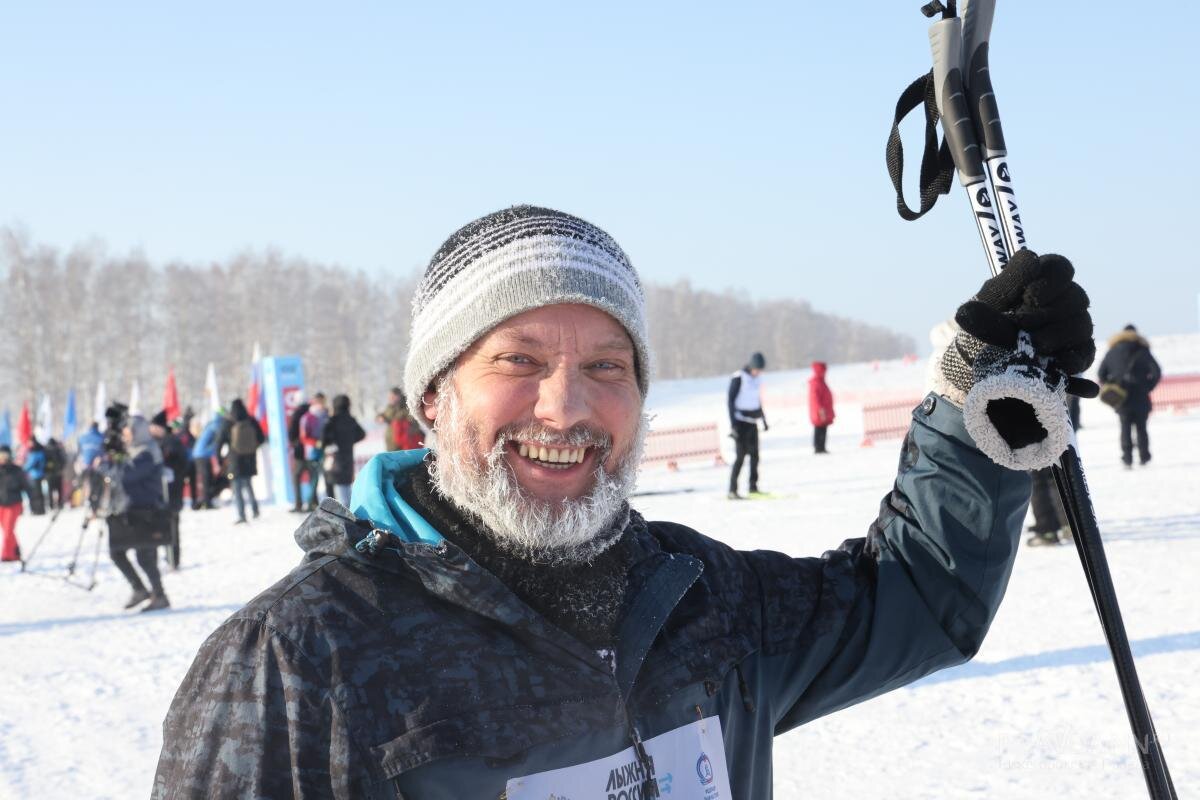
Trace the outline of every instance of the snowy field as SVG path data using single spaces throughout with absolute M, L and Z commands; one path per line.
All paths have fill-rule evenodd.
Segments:
M 975 661 L 788 733 L 776 742 L 775 781 L 777 798 L 1138 798 L 1146 795 L 1112 667 L 1073 547 L 1021 549 L 1005 603 Z M 20 575 L 7 563 L 0 576 L 0 798 L 131 798 L 148 796 L 160 743 L 160 725 L 171 698 L 203 638 L 229 614 L 292 567 L 301 555 L 291 537 L 298 517 L 274 507 L 249 526 L 234 528 L 232 508 L 182 515 L 183 569 L 164 575 L 173 610 L 140 616 L 120 610 L 129 589 L 102 553 L 95 590 L 87 593 L 54 578 Z M 1151 417 L 1153 463 L 1128 472 L 1119 465 L 1115 415 L 1095 402 L 1085 402 L 1080 444 L 1140 675 L 1181 797 L 1200 793 L 1200 581 L 1200 413 Z M 840 402 L 827 457 L 812 456 L 806 409 L 800 404 L 806 373 L 767 373 L 775 405 L 767 408 L 772 430 L 762 436 L 762 485 L 778 498 L 737 504 L 724 499 L 727 469 L 703 464 L 644 472 L 635 504 L 647 517 L 680 521 L 744 549 L 767 548 L 811 556 L 865 532 L 894 476 L 898 441 L 862 448 L 860 414 L 855 403 Z M 650 399 L 656 427 L 721 420 L 725 378 L 656 384 Z M 836 397 L 859 398 L 875 387 L 897 395 L 920 394 L 924 365 L 895 363 L 831 368 L 828 379 Z M 31 568 L 61 575 L 75 545 L 81 515 L 64 512 Z M 1164 340 L 1158 352 L 1168 372 L 1200 371 L 1200 336 Z M 23 516 L 17 533 L 27 549 L 43 530 L 48 518 Z M 86 534 L 84 566 L 90 568 L 95 533 Z

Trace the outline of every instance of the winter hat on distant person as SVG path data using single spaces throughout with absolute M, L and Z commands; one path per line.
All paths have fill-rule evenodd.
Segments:
M 551 209 L 522 205 L 498 211 L 471 222 L 450 236 L 434 255 L 413 298 L 410 344 L 403 380 L 409 409 L 418 409 L 431 383 L 481 336 L 505 320 L 531 309 L 554 304 L 575 303 L 590 305 L 611 315 L 624 327 L 636 348 L 638 385 L 644 397 L 648 389 L 650 360 L 642 284 L 624 252 L 606 232 L 582 219 Z
M 765 357 L 759 352 L 754 352 L 747 363 L 747 369 L 756 369 L 761 370 L 765 369 Z
M 166 411 L 165 409 L 160 411 L 150 420 L 150 424 L 165 428 L 168 426 Z

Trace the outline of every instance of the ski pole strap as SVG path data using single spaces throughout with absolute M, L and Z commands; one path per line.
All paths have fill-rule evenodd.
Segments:
M 949 148 L 944 139 L 939 150 L 937 135 L 937 123 L 939 118 L 932 70 L 917 79 L 904 90 L 897 102 L 893 122 L 886 149 L 887 168 L 897 195 L 897 210 L 901 217 L 908 221 L 919 219 L 933 207 L 939 195 L 949 194 L 955 165 Z M 912 211 L 904 198 L 902 178 L 904 160 L 899 128 L 901 121 L 922 102 L 926 111 L 925 146 L 920 169 L 919 190 L 919 211 Z

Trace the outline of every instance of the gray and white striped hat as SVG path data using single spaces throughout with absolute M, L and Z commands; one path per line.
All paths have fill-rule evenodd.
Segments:
M 419 410 L 421 398 L 433 380 L 481 336 L 506 319 L 533 308 L 562 303 L 588 304 L 609 314 L 622 324 L 636 347 L 638 384 L 644 397 L 648 389 L 650 362 L 643 287 L 627 256 L 607 233 L 582 219 L 551 209 L 522 205 L 498 211 L 471 222 L 450 236 L 434 255 L 413 298 L 410 344 L 403 379 L 409 408 Z

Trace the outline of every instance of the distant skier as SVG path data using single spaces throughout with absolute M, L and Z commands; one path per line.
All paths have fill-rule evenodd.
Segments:
M 765 367 L 765 358 L 760 352 L 754 352 L 744 367 L 733 375 L 728 390 L 728 409 L 732 432 L 735 442 L 735 458 L 731 471 L 728 495 L 729 499 L 740 499 L 738 492 L 738 480 L 744 460 L 749 457 L 749 494 L 759 494 L 758 479 L 759 452 L 758 447 L 758 421 L 762 422 L 764 431 L 769 429 L 762 407 L 761 392 L 761 375 Z
M 107 449 L 99 467 L 109 488 L 106 511 L 110 558 L 132 587 L 132 593 L 125 605 L 126 610 L 147 603 L 141 611 L 152 611 L 167 608 L 170 604 L 164 591 L 157 563 L 157 546 L 168 544 L 170 537 L 170 523 L 164 490 L 162 453 L 150 433 L 147 421 L 140 415 L 129 416 L 120 430 L 123 448 Z M 137 561 L 149 584 L 149 590 L 128 559 L 127 552 L 130 548 L 135 551 Z
M 2 551 L 0 551 L 0 561 L 6 562 L 19 561 L 21 556 L 18 542 L 15 532 L 17 520 L 23 510 L 23 496 L 32 497 L 32 487 L 25 471 L 13 462 L 11 448 L 6 444 L 0 444 L 0 533 L 3 537 Z
M 327 484 L 334 487 L 336 499 L 346 507 L 350 506 L 351 487 L 354 477 L 355 468 L 353 451 L 355 444 L 365 438 L 365 431 L 356 419 L 350 413 L 350 400 L 346 394 L 335 395 L 332 401 L 333 412 L 324 428 L 322 439 L 326 461 L 325 470 Z
M 827 363 L 815 360 L 812 364 L 812 375 L 809 380 L 809 409 L 810 421 L 814 427 L 813 438 L 814 454 L 827 454 L 826 443 L 827 428 L 834 422 L 835 417 L 832 393 L 825 381 Z
M 265 442 L 265 436 L 258 421 L 249 414 L 242 399 L 237 398 L 230 403 L 229 425 L 223 429 L 218 449 L 224 448 L 224 472 L 232 482 L 238 518 L 234 524 L 243 524 L 247 522 L 245 511 L 245 497 L 248 496 L 253 517 L 258 518 L 260 514 L 251 480 L 257 473 L 257 449 Z
M 85 501 L 91 513 L 96 513 L 100 503 L 104 486 L 103 477 L 96 468 L 103 451 L 104 436 L 99 430 L 98 421 L 93 421 L 87 430 L 78 437 L 78 452 L 76 458 L 76 474 L 81 476 L 80 486 L 86 495 Z
M 323 459 L 323 444 L 322 440 L 324 429 L 329 417 L 325 404 L 326 398 L 322 392 L 318 392 L 313 395 L 307 411 L 300 420 L 300 440 L 304 450 L 304 459 L 307 464 L 311 490 L 309 510 L 315 511 L 321 499 L 320 488 L 321 478 L 324 472 Z M 329 489 L 328 479 L 326 479 L 326 495 L 331 496 Z
M 389 452 L 420 448 L 423 435 L 418 422 L 411 415 L 404 398 L 402 389 L 397 386 L 390 389 L 387 407 L 377 415 L 377 422 L 385 423 L 385 450 Z
M 213 461 L 218 453 L 218 444 L 224 425 L 224 414 L 219 409 L 204 427 L 193 445 L 192 456 L 196 472 L 196 481 L 198 485 L 199 508 L 210 509 L 215 508 L 215 502 L 223 486 L 224 482 L 213 468 Z
M 35 437 L 30 439 L 22 466 L 28 478 L 32 491 L 29 497 L 30 512 L 33 516 L 45 514 L 45 494 L 43 488 L 43 483 L 45 478 L 46 458 L 44 446 Z
M 1121 459 L 1127 468 L 1132 466 L 1133 442 L 1132 433 L 1136 428 L 1139 465 L 1146 465 L 1151 459 L 1147 427 L 1148 417 L 1152 408 L 1150 394 L 1161 378 L 1161 368 L 1151 353 L 1148 341 L 1139 335 L 1134 325 L 1130 324 L 1109 340 L 1109 349 L 1098 368 L 1098 377 L 1102 387 L 1101 399 L 1113 407 L 1120 419 L 1120 435 Z
M 44 446 L 45 460 L 46 505 L 49 510 L 54 510 L 63 504 L 63 475 L 67 459 L 65 449 L 55 438 L 51 437 Z
M 178 569 L 181 555 L 179 524 L 181 511 L 183 507 L 183 487 L 184 477 L 190 463 L 189 453 L 181 440 L 168 426 L 166 410 L 162 410 L 152 418 L 149 427 L 150 432 L 158 444 L 162 454 L 164 469 L 164 478 L 167 484 L 167 504 L 171 526 L 171 540 L 167 547 L 168 561 L 173 568 Z

